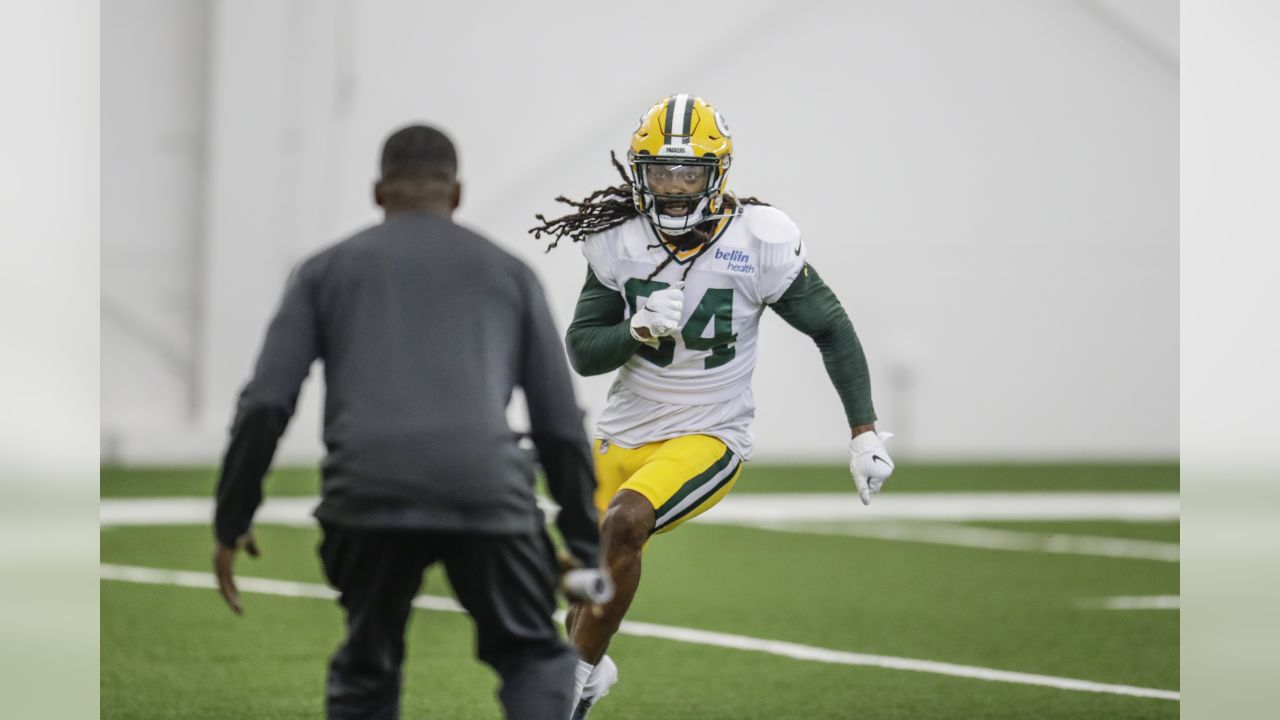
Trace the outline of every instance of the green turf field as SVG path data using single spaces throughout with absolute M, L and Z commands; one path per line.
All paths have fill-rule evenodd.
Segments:
M 1113 596 L 1177 596 L 1180 587 L 1178 563 L 1138 559 L 1022 552 L 691 523 L 650 543 L 643 584 L 628 620 L 797 643 L 818 648 L 1172 691 L 1178 690 L 1179 611 L 1175 610 L 1102 610 L 1087 603 Z M 332 600 L 245 594 L 246 615 L 233 617 L 213 590 L 106 580 L 101 583 L 101 701 L 103 718 L 320 718 L 325 662 L 341 637 L 341 612 Z M 611 647 L 622 681 L 592 714 L 593 720 L 685 718 L 1177 718 L 1179 702 L 889 669 L 844 665 L 665 639 L 620 635 Z M 471 658 L 471 622 L 457 613 L 419 610 L 411 623 L 403 717 L 500 718 L 494 674 Z M 930 490 L 1177 490 L 1177 466 L 1091 466 L 1057 468 L 923 466 L 895 475 L 888 491 Z M 103 565 L 208 572 L 211 543 L 208 526 L 105 527 L 100 538 Z M 323 585 L 315 552 L 318 529 L 263 526 L 257 532 L 265 557 L 238 563 L 239 575 Z M 963 526 L 1021 533 L 1086 536 L 1177 543 L 1178 523 L 1096 521 L 972 522 Z M 120 498 L 208 493 L 212 471 L 103 471 L 103 496 Z M 751 468 L 739 489 L 834 491 L 840 468 Z M 314 472 L 275 473 L 267 494 L 311 495 L 317 491 Z M 433 570 L 422 591 L 432 595 L 449 595 L 443 576 Z

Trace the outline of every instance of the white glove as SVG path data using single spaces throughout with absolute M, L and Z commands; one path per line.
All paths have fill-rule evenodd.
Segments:
M 684 305 L 682 280 L 667 288 L 655 292 L 646 299 L 641 309 L 634 314 L 630 321 L 630 333 L 636 340 L 652 345 L 657 345 L 657 338 L 671 334 L 676 330 L 682 317 Z M 650 337 L 646 338 L 638 334 L 640 327 L 648 330 Z
M 894 470 L 894 463 L 885 449 L 884 441 L 892 437 L 893 433 L 865 431 L 853 438 L 850 443 L 851 458 L 849 466 L 863 505 L 870 505 L 871 496 L 879 493 L 882 486 Z

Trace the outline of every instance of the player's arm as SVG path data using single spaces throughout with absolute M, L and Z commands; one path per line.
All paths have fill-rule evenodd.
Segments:
M 852 324 L 838 299 L 811 265 L 805 264 L 792 283 L 779 299 L 769 306 L 790 325 L 813 339 L 821 354 L 828 375 L 840 398 L 853 435 L 873 430 L 876 416 L 872 401 L 869 370 L 863 350 Z
M 891 434 L 877 432 L 874 425 L 876 418 L 871 396 L 869 371 L 863 350 L 847 314 L 834 294 L 813 268 L 806 263 L 790 286 L 771 307 L 791 325 L 812 338 L 820 350 L 827 372 L 841 399 L 851 431 L 850 453 L 850 470 L 862 502 L 867 505 L 893 471 L 895 465 L 882 444 Z
M 221 593 L 234 612 L 240 613 L 241 609 L 232 574 L 232 566 L 237 549 L 243 547 L 254 557 L 259 552 L 250 532 L 253 516 L 262 500 L 262 484 L 278 443 L 294 410 L 301 386 L 319 352 L 319 336 L 311 290 L 305 273 L 309 266 L 303 265 L 291 276 L 281 304 L 270 325 L 252 377 L 241 393 L 217 484 L 214 520 L 215 548 L 214 562 Z
M 643 344 L 634 337 L 627 319 L 625 301 L 618 291 L 607 288 L 589 267 L 586 280 L 579 296 L 573 319 L 566 333 L 566 343 L 570 363 L 575 371 L 584 376 L 603 374 L 621 367 Z

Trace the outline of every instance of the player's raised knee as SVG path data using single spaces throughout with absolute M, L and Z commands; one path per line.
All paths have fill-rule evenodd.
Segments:
M 640 550 L 654 529 L 655 521 L 655 513 L 648 500 L 640 494 L 624 490 L 615 497 L 607 510 L 603 525 L 602 538 L 607 546 Z

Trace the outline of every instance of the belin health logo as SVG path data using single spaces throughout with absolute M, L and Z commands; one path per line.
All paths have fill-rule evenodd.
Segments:
M 716 248 L 714 254 L 714 259 L 726 261 L 724 266 L 729 272 L 744 273 L 754 273 L 755 269 L 751 262 L 750 253 L 737 249 L 727 249 Z

